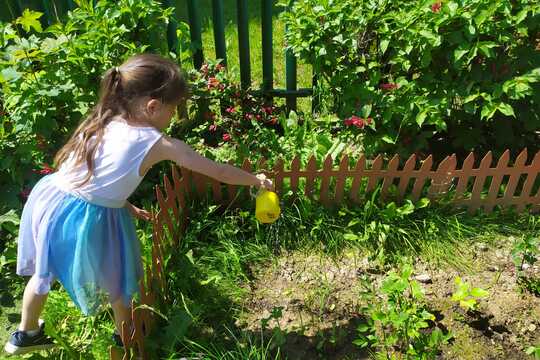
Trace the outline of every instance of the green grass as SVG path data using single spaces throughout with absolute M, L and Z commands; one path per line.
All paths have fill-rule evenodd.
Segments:
M 255 280 L 254 269 L 269 266 L 283 254 L 298 251 L 325 257 L 340 258 L 346 250 L 356 249 L 355 253 L 368 255 L 380 265 L 380 246 L 385 246 L 384 269 L 400 263 L 405 257 L 422 259 L 432 264 L 449 266 L 465 273 L 474 269 L 473 254 L 470 250 L 475 242 L 493 243 L 502 237 L 527 233 L 536 233 L 537 218 L 533 215 L 504 213 L 482 214 L 472 217 L 465 213 L 437 206 L 418 210 L 409 216 L 391 224 L 400 231 L 387 231 L 385 243 L 378 242 L 378 233 L 364 240 L 356 240 L 343 236 L 351 232 L 349 223 L 366 216 L 362 207 L 327 209 L 317 203 L 304 199 L 284 199 L 285 204 L 281 218 L 273 225 L 259 225 L 254 218 L 251 204 L 243 208 L 226 211 L 203 201 L 190 204 L 190 224 L 179 249 L 169 259 L 169 288 L 173 299 L 178 299 L 166 315 L 170 318 L 179 313 L 192 314 L 188 317 L 177 317 L 171 330 L 183 328 L 182 336 L 175 339 L 160 332 L 159 337 L 171 340 L 166 344 L 160 341 L 159 348 L 173 351 L 162 355 L 179 357 L 202 353 L 212 359 L 217 358 L 258 359 L 276 355 L 268 350 L 269 344 L 253 333 L 245 331 L 235 323 L 246 310 L 243 306 L 251 281 Z M 366 228 L 374 221 L 380 221 L 384 209 L 373 213 L 366 220 Z M 324 298 L 326 294 L 316 294 L 315 300 Z M 271 344 L 273 350 L 280 349 Z M 179 273 L 173 269 L 183 269 Z
M 250 58 L 251 62 L 251 77 L 254 89 L 260 88 L 262 81 L 262 47 L 261 24 L 261 1 L 248 1 Z M 225 34 L 228 66 L 234 72 L 239 74 L 239 60 L 236 0 L 224 0 L 224 12 Z M 284 23 L 278 19 L 280 9 L 274 6 L 273 21 L 273 62 L 274 88 L 285 88 L 285 43 L 284 39 L 285 29 Z M 202 18 L 202 32 L 203 52 L 206 59 L 216 59 L 212 18 L 212 11 L 211 0 L 198 0 L 197 4 Z M 298 88 L 310 88 L 312 83 L 312 70 L 310 65 L 298 62 L 297 72 Z M 188 23 L 186 0 L 175 0 L 176 17 L 180 20 Z M 311 98 L 299 98 L 298 105 L 299 110 L 306 112 L 311 112 Z
M 260 334 L 244 331 L 236 322 L 246 310 L 243 305 L 248 293 L 249 283 L 255 279 L 253 270 L 262 266 L 268 266 L 286 252 L 299 251 L 322 256 L 338 258 L 351 249 L 360 254 L 366 254 L 379 261 L 380 246 L 385 246 L 384 259 L 390 267 L 404 257 L 421 258 L 435 264 L 442 263 L 464 271 L 472 268 L 472 258 L 469 250 L 476 241 L 492 243 L 503 237 L 527 234 L 538 235 L 538 216 L 498 212 L 471 217 L 465 213 L 436 206 L 418 210 L 403 219 L 384 218 L 385 207 L 373 211 L 368 216 L 364 207 L 334 208 L 328 209 L 311 200 L 283 197 L 282 217 L 273 225 L 261 225 L 254 219 L 252 202 L 247 202 L 245 208 L 225 210 L 202 201 L 194 201 L 190 206 L 191 211 L 190 224 L 178 250 L 171 254 L 167 261 L 169 291 L 174 302 L 165 312 L 169 322 L 163 322 L 161 330 L 155 333 L 148 345 L 152 351 L 170 349 L 161 354 L 172 359 L 204 352 L 209 359 L 262 359 L 276 356 L 276 348 L 269 336 L 261 338 Z M 50 324 L 61 347 L 54 352 L 30 355 L 27 359 L 59 358 L 71 358 L 75 352 L 89 359 L 106 359 L 113 327 L 110 314 L 106 312 L 94 317 L 83 317 L 60 287 L 51 293 L 43 318 Z M 3 269 L 2 296 L 0 319 L 2 344 L 19 323 L 20 303 L 24 282 L 13 273 L 14 269 Z M 360 240 L 344 236 L 356 230 L 360 236 L 374 221 L 391 222 L 393 228 L 400 231 L 386 230 L 386 243 L 378 242 L 379 234 Z M 147 256 L 151 238 L 146 235 L 141 238 L 144 245 L 143 254 Z M 356 227 L 350 223 L 360 219 L 363 225 Z M 140 232 L 149 231 L 147 227 L 139 225 Z M 320 293 L 314 301 L 327 295 Z

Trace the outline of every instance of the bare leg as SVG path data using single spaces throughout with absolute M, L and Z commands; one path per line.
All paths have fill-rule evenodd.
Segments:
M 39 327 L 38 321 L 41 313 L 45 304 L 48 294 L 41 295 L 35 294 L 35 279 L 33 276 L 28 282 L 25 288 L 23 299 L 21 319 L 19 330 L 25 331 L 32 330 L 37 330 Z
M 122 327 L 121 325 L 123 321 L 126 323 L 128 331 L 131 327 L 131 307 L 126 307 L 121 299 L 120 299 L 115 302 L 111 304 L 114 315 L 114 319 L 117 330 L 120 335 L 122 334 Z

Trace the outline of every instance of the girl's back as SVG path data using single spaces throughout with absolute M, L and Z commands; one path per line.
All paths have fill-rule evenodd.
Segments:
M 58 182 L 67 189 L 90 201 L 98 201 L 112 207 L 123 207 L 127 199 L 140 183 L 145 175 L 141 173 L 141 164 L 152 147 L 163 135 L 159 130 L 151 126 L 144 127 L 130 125 L 121 116 L 116 116 L 106 125 L 102 140 L 97 148 L 94 160 L 94 173 L 92 178 L 80 187 L 73 186 L 83 181 L 88 171 L 86 163 L 75 165 L 75 160 L 73 156 L 61 166 L 58 172 Z

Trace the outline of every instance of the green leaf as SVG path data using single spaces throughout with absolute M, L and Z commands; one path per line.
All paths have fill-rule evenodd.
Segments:
M 380 46 L 379 44 L 380 48 L 381 54 L 383 54 L 385 53 L 387 49 L 389 44 L 389 40 L 387 39 L 383 39 L 382 41 L 381 39 Z
M 516 117 L 513 109 L 511 105 L 506 103 L 499 103 L 497 107 L 500 112 L 507 116 L 511 116 Z
M 464 45 L 461 45 L 460 47 L 455 50 L 454 51 L 454 62 L 458 62 L 465 54 L 469 52 L 470 49 Z
M 18 72 L 15 68 L 11 67 L 7 67 L 0 72 L 0 82 L 6 82 L 18 80 L 22 75 L 22 73 Z
M 430 203 L 430 202 L 429 198 L 421 198 L 419 202 L 416 204 L 416 208 L 418 209 L 427 207 Z
M 435 47 L 436 46 L 440 45 L 440 36 L 432 32 L 426 30 L 422 30 L 418 33 L 427 39 L 430 40 L 430 44 Z
M 482 42 L 478 43 L 478 48 L 487 58 L 491 58 L 496 56 L 492 50 L 492 48 L 498 47 L 498 44 L 497 44 L 493 42 Z
M 361 332 L 365 332 L 369 330 L 370 328 L 371 327 L 367 324 L 360 324 L 357 328 L 358 331 Z
M 16 212 L 13 209 L 2 215 L 0 215 L 0 226 L 4 223 L 12 223 L 12 224 L 17 226 L 20 222 L 20 219 Z
M 31 28 L 38 32 L 43 32 L 41 24 L 38 19 L 43 15 L 43 13 L 27 9 L 26 8 L 23 12 L 22 16 L 16 19 L 16 23 L 21 25 L 25 31 L 29 32 Z
M 412 296 L 416 299 L 422 299 L 424 294 L 423 290 L 419 283 L 415 281 L 411 282 L 411 288 Z
M 391 137 L 387 135 L 385 135 L 380 139 L 383 141 L 387 143 L 394 144 L 395 144 L 395 140 Z
M 473 299 L 469 299 L 467 300 L 461 300 L 460 302 L 460 306 L 465 309 L 474 309 L 476 305 L 477 301 Z
M 453 15 L 455 14 L 458 7 L 458 6 L 459 5 L 454 2 L 449 2 L 448 1 L 447 6 L 451 15 Z
M 498 107 L 495 104 L 491 103 L 486 103 L 482 108 L 481 115 L 481 119 L 485 119 L 488 120 L 491 118 L 492 118 Z
M 471 294 L 472 296 L 480 298 L 481 297 L 487 297 L 489 294 L 489 292 L 481 288 L 474 288 L 471 290 Z
M 417 123 L 419 127 L 421 127 L 425 120 L 427 115 L 427 110 L 422 110 L 416 117 L 416 123 Z
M 343 34 L 340 34 L 335 36 L 331 39 L 341 44 L 343 44 L 344 43 Z

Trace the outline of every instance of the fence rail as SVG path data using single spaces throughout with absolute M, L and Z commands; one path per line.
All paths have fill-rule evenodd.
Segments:
M 249 171 L 255 168 L 273 178 L 277 193 L 282 193 L 289 189 L 300 196 L 300 181 L 303 181 L 303 195 L 317 199 L 327 205 L 338 205 L 345 201 L 355 204 L 361 203 L 374 189 L 380 189 L 380 195 L 383 199 L 392 195 L 398 201 L 407 197 L 414 201 L 425 195 L 433 201 L 441 199 L 457 206 L 465 207 L 472 213 L 481 208 L 490 213 L 496 205 L 502 208 L 513 207 L 520 212 L 531 206 L 531 211 L 538 211 L 540 207 L 540 151 L 527 163 L 528 156 L 526 148 L 512 161 L 508 150 L 494 163 L 492 153 L 488 152 L 475 168 L 475 156 L 471 152 L 458 169 L 456 155 L 447 157 L 436 166 L 431 155 L 420 162 L 413 154 L 400 167 L 400 158 L 396 155 L 386 162 L 381 155 L 372 160 L 361 156 L 355 161 L 346 156 L 341 159 L 336 168 L 332 157 L 327 157 L 319 167 L 315 157 L 311 157 L 303 167 L 298 156 L 285 168 L 284 161 L 280 160 L 270 169 L 266 169 L 264 159 L 253 165 L 248 159 L 243 162 L 242 169 Z M 156 185 L 156 198 L 160 209 L 153 216 L 152 262 L 147 266 L 146 285 L 140 283 L 143 293 L 142 304 L 153 305 L 159 295 L 166 303 L 168 296 L 163 265 L 164 254 L 172 252 L 179 244 L 188 223 L 189 209 L 186 205 L 191 196 L 210 196 L 216 203 L 230 205 L 241 197 L 240 186 L 226 185 L 200 174 L 173 165 L 171 172 L 172 181 L 165 174 L 162 187 Z M 128 359 L 135 349 L 144 359 L 143 336 L 152 329 L 155 319 L 148 309 L 136 307 L 132 314 L 136 331 L 129 337 L 125 328 L 126 347 L 123 354 L 111 348 L 111 360 Z
M 297 60 L 293 53 L 288 50 L 284 52 L 286 89 L 274 89 L 273 68 L 273 30 L 272 17 L 274 6 L 274 0 L 256 0 L 261 2 L 262 61 L 263 78 L 261 88 L 254 92 L 258 95 L 271 99 L 275 97 L 285 98 L 288 109 L 297 109 L 297 97 L 312 97 L 314 88 L 297 88 Z M 31 8 L 45 13 L 43 20 L 45 26 L 52 24 L 67 13 L 67 11 L 75 9 L 77 4 L 72 0 L 6 0 L 6 5 L 0 20 L 10 20 L 21 15 L 25 8 Z M 248 9 L 248 0 L 236 0 L 238 37 L 239 45 L 240 80 L 242 89 L 247 89 L 251 87 L 251 66 Z M 200 5 L 197 0 L 187 0 L 186 4 L 192 47 L 194 49 L 192 58 L 194 67 L 198 69 L 204 62 L 205 57 L 203 50 Z M 227 64 L 227 53 L 225 37 L 224 6 L 224 0 L 212 0 L 212 22 L 214 37 L 216 57 Z M 174 19 L 168 25 L 167 35 L 169 51 L 178 52 L 176 30 L 178 19 Z M 164 7 L 178 7 L 177 0 L 160 0 Z M 312 104 L 312 109 L 318 106 L 315 98 Z M 313 84 L 318 80 L 314 75 Z M 94 5 L 98 2 L 94 0 Z

